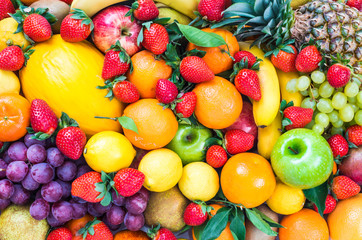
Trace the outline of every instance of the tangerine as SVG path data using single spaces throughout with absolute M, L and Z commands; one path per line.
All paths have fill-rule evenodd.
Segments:
M 148 240 L 150 239 L 145 232 L 141 231 L 135 231 L 135 232 L 127 230 L 125 230 L 120 232 L 119 232 L 114 235 L 114 240 Z
M 92 216 L 87 214 L 83 217 L 79 219 L 74 219 L 66 223 L 68 224 L 64 225 L 71 231 L 73 237 L 72 240 L 83 240 L 83 239 L 82 235 L 77 234 L 80 229 L 85 227 L 87 223 L 93 220 L 95 218 Z

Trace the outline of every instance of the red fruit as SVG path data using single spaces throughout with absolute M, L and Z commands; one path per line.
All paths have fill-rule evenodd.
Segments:
M 311 72 L 317 69 L 319 64 L 322 59 L 322 57 L 319 51 L 316 46 L 308 46 L 301 50 L 301 51 L 297 56 L 295 66 L 296 64 L 296 69 L 300 72 L 307 73 Z
M 94 27 L 92 20 L 88 17 L 84 11 L 79 9 L 74 9 L 71 14 L 67 15 L 63 20 L 61 24 L 60 33 L 63 40 L 70 42 L 79 42 L 84 40 L 87 39 Z
M 58 228 L 50 232 L 46 240 L 72 240 L 72 235 L 71 231 L 67 228 L 63 227 L 59 228 Z
M 254 136 L 243 131 L 242 130 L 234 129 L 235 130 L 230 130 L 226 132 L 225 137 L 225 146 L 228 153 L 234 155 L 240 153 L 245 152 L 253 148 L 254 142 Z
M 234 59 L 235 59 L 234 63 L 239 62 L 244 59 L 244 61 L 248 60 L 248 68 L 250 68 L 255 64 L 257 60 L 255 56 L 251 53 L 248 51 L 240 51 L 236 53 L 235 52 Z
M 102 198 L 104 197 L 97 199 L 100 193 L 94 189 L 96 188 L 95 184 L 98 183 L 102 182 L 101 175 L 102 174 L 97 172 L 93 171 L 84 174 L 73 181 L 72 184 L 71 192 L 72 196 L 79 197 L 88 202 L 101 202 Z
M 293 49 L 293 52 L 288 53 L 288 52 L 281 50 L 279 50 L 278 54 L 275 56 L 273 53 L 271 56 L 271 60 L 274 66 L 279 69 L 285 72 L 296 72 L 297 70 L 295 66 L 296 59 L 298 54 L 296 48 L 292 45 L 287 45 Z
M 185 209 L 183 218 L 185 223 L 190 226 L 198 226 L 202 224 L 206 221 L 208 216 L 206 210 L 204 214 L 201 206 L 202 205 L 191 202 Z
M 154 229 L 149 230 L 148 235 L 150 237 L 154 240 L 177 240 L 177 239 L 173 233 L 169 230 L 165 228 L 159 228 L 159 226 Z
M 357 8 L 359 11 L 362 11 L 362 0 L 348 0 L 346 4 L 351 7 Z
M 9 0 L 0 0 L 0 20 L 5 19 L 3 18 L 7 18 L 9 17 L 9 13 L 15 13 L 15 9 L 11 1 Z
M 175 110 L 177 114 L 182 114 L 182 117 L 185 118 L 190 118 L 194 111 L 196 106 L 197 96 L 194 92 L 187 92 L 179 99 L 183 101 L 177 103 L 175 109 Z
M 209 147 L 206 154 L 206 162 L 211 166 L 215 168 L 218 168 L 223 167 L 227 160 L 227 154 L 224 148 L 218 145 L 214 145 L 210 147 Z
M 73 1 L 74 0 L 59 0 L 62 1 L 68 4 L 69 5 L 71 5 Z
M 40 42 L 45 41 L 51 38 L 52 34 L 51 26 L 47 19 L 39 14 L 33 13 L 35 14 L 31 14 L 24 19 L 23 26 L 23 30 L 25 34 L 35 42 Z
M 334 135 L 328 139 L 328 142 L 330 146 L 333 153 L 334 158 L 341 157 L 343 157 L 348 153 L 349 149 L 348 143 L 345 138 L 341 135 L 340 134 L 336 134 Z
M 116 189 L 121 196 L 126 197 L 132 196 L 140 190 L 143 184 L 145 179 L 145 175 L 143 173 L 136 169 L 130 168 L 126 168 L 119 171 L 118 171 L 114 178 L 115 186 Z
M 165 27 L 161 25 L 156 23 L 152 23 L 149 28 L 145 28 L 143 32 L 143 39 L 142 43 L 143 47 L 150 51 L 155 55 L 159 55 L 165 52 L 167 48 L 167 44 L 169 43 L 169 36 L 167 31 Z
M 234 82 L 236 87 L 239 92 L 251 98 L 256 101 L 259 101 L 261 98 L 261 94 L 260 83 L 259 78 L 257 74 L 254 70 L 247 69 L 243 69 L 239 71 L 239 72 L 236 76 Z
M 201 0 L 198 5 L 198 9 L 199 13 L 209 21 L 213 21 L 217 22 L 221 20 L 223 16 L 223 12 L 225 9 L 225 1 L 223 0 Z
M 285 126 L 286 130 L 289 130 L 297 128 L 303 128 L 310 122 L 311 122 L 313 115 L 313 109 L 309 108 L 305 108 L 293 106 L 289 107 L 284 110 L 284 118 L 286 118 L 290 120 L 292 124 Z
M 0 69 L 8 71 L 15 71 L 20 70 L 23 66 L 25 62 L 25 59 L 24 54 L 21 48 L 17 46 L 10 46 L 3 49 L 0 53 Z
M 82 155 L 84 147 L 86 143 L 86 136 L 84 132 L 79 128 L 70 126 L 62 129 L 59 131 L 56 137 L 56 145 L 59 150 L 66 156 L 71 159 L 75 160 L 79 159 Z
M 107 227 L 105 223 L 96 219 L 92 221 L 87 223 L 86 226 L 78 231 L 78 234 L 82 236 L 86 235 L 85 239 L 84 237 L 82 238 L 85 240 L 113 240 L 113 235 L 109 228 Z
M 198 83 L 213 80 L 215 76 L 214 74 L 203 59 L 199 57 L 195 56 L 188 56 L 182 59 L 180 66 L 180 73 L 183 78 L 187 81 L 193 83 Z
M 176 98 L 178 94 L 178 90 L 176 85 L 172 82 L 166 79 L 159 79 L 156 85 L 156 97 L 161 103 L 168 104 L 174 101 Z
M 34 99 L 31 104 L 30 115 L 30 119 L 31 125 L 34 131 L 37 132 L 41 132 L 45 133 L 49 135 L 52 135 L 56 129 L 58 125 L 58 120 L 55 114 L 49 106 L 44 100 L 40 99 Z
M 131 62 L 130 58 L 125 51 L 121 46 L 119 41 L 117 41 L 116 44 L 111 46 L 110 50 L 106 53 L 103 65 L 102 72 L 102 78 L 105 79 L 109 79 L 125 74 L 128 70 L 130 66 Z
M 347 137 L 348 141 L 352 143 L 358 147 L 362 145 L 362 126 L 357 125 L 353 125 L 353 126 L 348 127 L 346 131 L 347 135 Z
M 139 91 L 138 90 L 134 84 L 128 81 L 120 81 L 122 82 L 118 82 L 113 86 L 113 90 L 112 90 L 115 97 L 120 101 L 126 103 L 132 103 L 138 101 L 140 97 Z
M 137 3 L 138 3 L 138 7 L 135 9 L 133 13 L 135 17 L 136 18 L 141 21 L 149 21 L 158 17 L 159 13 L 159 11 L 153 0 L 138 0 Z
M 327 75 L 327 79 L 330 85 L 335 88 L 339 88 L 345 86 L 349 81 L 351 77 L 351 70 L 347 67 L 343 65 L 339 64 L 335 64 L 328 68 Z
M 339 200 L 346 199 L 353 196 L 357 195 L 360 191 L 360 186 L 351 179 L 345 176 L 338 176 L 333 179 L 332 188 L 333 189 L 331 189 L 336 196 Z
M 324 214 L 328 214 L 332 212 L 335 208 L 337 203 L 335 199 L 330 195 L 328 193 L 325 203 L 325 209 L 323 213 Z M 318 209 L 314 203 L 313 206 L 313 207 L 316 212 L 318 212 Z
M 4 144 L 4 143 L 0 141 L 0 149 L 2 149 L 2 148 Z

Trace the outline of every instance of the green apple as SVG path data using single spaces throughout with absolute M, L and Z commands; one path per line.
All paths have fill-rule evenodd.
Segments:
M 172 140 L 166 147 L 172 150 L 177 153 L 182 160 L 183 166 L 191 162 L 195 162 L 204 160 L 205 156 L 204 147 L 205 149 L 206 140 L 212 137 L 212 133 L 209 129 L 202 126 L 197 126 L 184 124 L 180 124 L 177 132 L 175 136 Z
M 299 128 L 291 130 L 280 136 L 273 149 L 271 156 L 271 162 L 273 170 L 279 179 L 286 184 L 295 188 L 306 189 L 312 188 L 320 185 L 328 179 L 333 169 L 333 154 L 327 141 L 323 137 L 311 130 Z

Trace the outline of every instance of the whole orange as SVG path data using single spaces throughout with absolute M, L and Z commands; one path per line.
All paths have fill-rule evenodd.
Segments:
M 266 159 L 259 155 L 254 153 L 240 153 L 232 157 L 227 161 L 222 170 L 220 179 L 223 192 L 225 196 L 229 201 L 237 204 L 241 204 L 246 207 L 249 208 L 257 207 L 266 201 L 273 194 L 276 184 L 276 180 L 270 164 Z
M 74 219 L 66 223 L 68 224 L 64 225 L 70 230 L 73 236 L 72 240 L 83 240 L 83 239 L 82 235 L 77 234 L 80 229 L 85 227 L 85 226 L 88 222 L 93 220 L 95 218 L 92 216 L 87 214 L 83 217 L 79 219 Z
M 242 111 L 243 103 L 242 98 L 240 94 L 232 83 L 225 79 L 221 77 L 216 76 L 213 80 L 197 84 L 193 91 L 196 93 L 197 97 L 195 112 L 196 117 L 200 123 L 209 128 L 216 129 L 222 129 L 228 127 L 234 123 L 237 119 Z
M 326 222 L 317 212 L 310 209 L 305 208 L 296 213 L 286 216 L 282 220 L 280 224 L 286 228 L 279 228 L 279 239 L 282 240 L 329 240 L 329 234 L 328 227 Z
M 178 123 L 175 116 L 171 110 L 167 108 L 165 109 L 160 105 L 158 100 L 154 99 L 142 99 L 127 106 L 124 111 L 124 116 L 130 117 L 134 121 L 136 125 L 138 130 L 138 134 L 134 131 L 123 128 L 124 134 L 130 141 L 133 145 L 139 148 L 149 150 L 155 149 L 163 147 L 169 143 L 173 138 L 175 136 L 178 129 Z
M 5 93 L 0 95 L 0 141 L 4 142 L 8 142 L 15 141 L 19 139 L 24 136 L 27 132 L 26 127 L 28 127 L 30 123 L 30 104 L 28 100 L 16 93 Z
M 114 240 L 148 240 L 150 239 L 145 232 L 141 231 L 135 231 L 135 232 L 127 230 L 126 230 L 118 232 L 114 236 Z
M 141 98 L 156 98 L 155 90 L 156 84 L 159 79 L 167 79 L 171 77 L 172 72 L 172 68 L 166 64 L 165 60 L 154 55 L 149 51 L 144 50 L 139 52 L 132 56 L 131 60 L 133 65 L 133 72 L 129 71 L 127 74 L 127 79 L 135 85 L 139 91 Z
M 331 239 L 336 240 L 362 240 L 362 193 L 355 196 L 338 202 L 336 207 L 334 211 L 330 213 L 327 220 L 329 228 L 330 234 Z
M 213 29 L 207 28 L 201 30 L 207 32 L 209 32 L 217 34 L 223 38 L 228 46 L 224 45 L 216 47 L 199 47 L 192 43 L 188 43 L 187 50 L 189 51 L 196 48 L 206 52 L 206 54 L 203 59 L 214 73 L 217 74 L 231 69 L 233 65 L 233 61 L 229 55 L 228 55 L 227 51 L 229 51 L 231 56 L 235 56 L 235 53 L 239 51 L 239 45 L 237 40 L 235 36 L 229 31 L 224 29 L 218 28 Z M 230 48 L 228 50 L 227 46 Z

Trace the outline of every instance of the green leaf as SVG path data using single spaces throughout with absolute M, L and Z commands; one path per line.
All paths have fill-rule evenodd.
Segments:
M 257 208 L 253 208 L 253 210 L 259 214 L 266 222 L 268 222 L 271 227 L 284 228 L 285 228 L 285 227 L 274 221 L 267 216 L 258 209 Z
M 203 223 L 202 225 L 196 226 L 193 228 L 194 232 L 195 238 L 199 240 L 201 236 L 202 235 L 207 223 L 208 222 Z
M 257 212 L 251 209 L 245 208 L 246 214 L 246 215 L 252 224 L 257 228 L 263 232 L 271 236 L 277 236 L 277 232 L 276 232 L 271 229 L 269 224 L 265 221 L 262 218 Z
M 104 191 L 105 187 L 104 183 L 100 182 L 99 183 L 95 183 L 95 189 L 96 191 L 101 193 L 102 192 Z
M 328 193 L 328 185 L 327 180 L 326 182 L 314 188 L 308 189 L 304 189 L 303 192 L 305 196 L 308 200 L 312 202 L 317 206 L 319 214 L 323 217 L 323 213 L 325 209 L 325 203 Z
M 238 240 L 244 240 L 245 238 L 245 234 L 246 232 L 244 222 L 244 214 L 240 211 L 239 207 L 236 211 L 235 216 L 233 216 L 233 217 L 230 224 L 230 229 L 236 236 Z
M 112 197 L 110 193 L 111 192 L 106 192 L 104 197 L 102 201 L 101 200 L 101 205 L 103 206 L 107 206 L 111 203 L 112 199 Z
M 232 209 L 224 207 L 224 208 L 219 209 L 217 213 L 209 220 L 201 236 L 200 240 L 213 240 L 220 236 L 221 232 L 225 229 L 228 222 L 229 215 Z
M 119 117 L 118 120 L 122 127 L 126 129 L 131 130 L 137 133 L 138 134 L 139 134 L 138 129 L 135 123 L 132 118 L 125 116 L 121 116 L 123 117 Z

